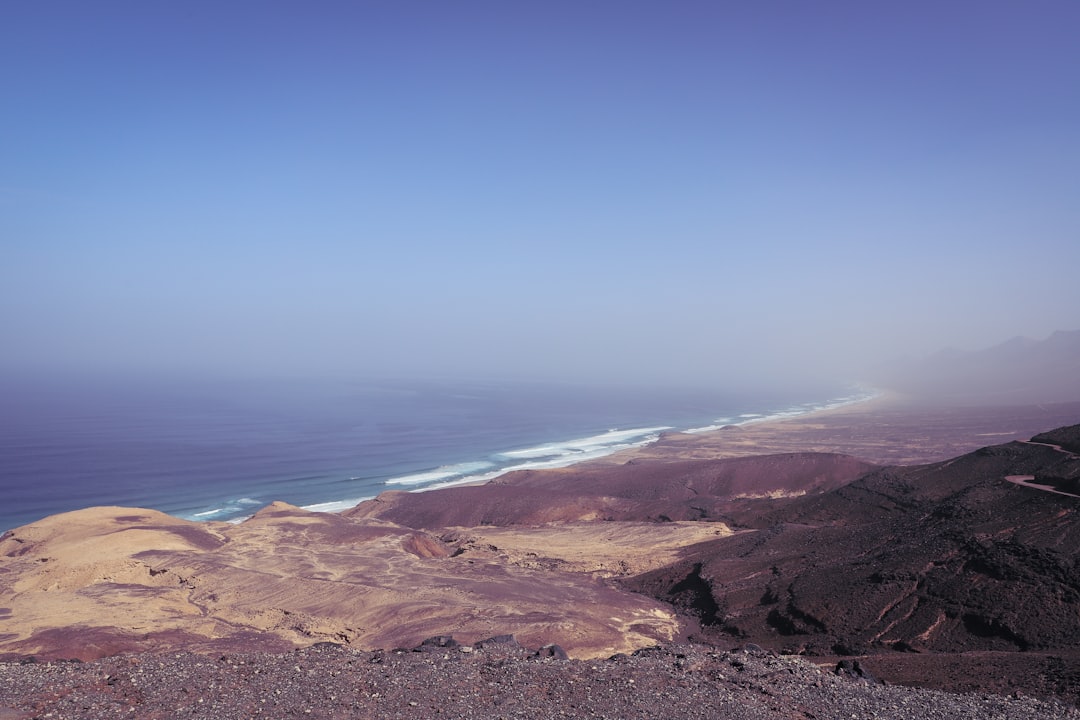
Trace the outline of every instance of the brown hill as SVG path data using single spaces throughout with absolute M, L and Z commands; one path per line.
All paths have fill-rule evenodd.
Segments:
M 732 507 L 745 499 L 795 497 L 840 487 L 876 466 L 846 455 L 822 453 L 789 453 L 777 455 L 702 461 L 649 462 L 631 461 L 621 465 L 578 466 L 559 471 L 525 471 L 513 473 L 481 486 L 451 488 L 425 493 L 387 492 L 344 513 L 351 518 L 376 518 L 415 528 L 430 529 L 449 527 L 504 526 L 590 520 L 629 521 L 725 520 Z
M 759 528 L 759 532 L 738 534 L 701 545 L 675 565 L 624 580 L 625 586 L 674 602 L 697 615 L 709 633 L 751 640 L 783 651 L 818 654 L 860 654 L 890 650 L 952 652 L 966 651 L 1076 649 L 1080 646 L 1080 566 L 1080 497 L 1049 491 L 1039 479 L 1076 480 L 1080 475 L 1080 457 L 1047 445 L 1017 442 L 986 448 L 954 460 L 923 466 L 874 470 L 849 485 L 820 495 L 739 508 L 734 521 Z

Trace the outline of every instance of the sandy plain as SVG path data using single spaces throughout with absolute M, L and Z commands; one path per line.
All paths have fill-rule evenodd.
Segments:
M 795 452 L 827 452 L 848 454 L 879 465 L 911 465 L 945 460 L 988 445 L 1027 439 L 1039 432 L 1080 422 L 1080 402 L 1071 402 L 1013 405 L 935 406 L 892 393 L 885 393 L 867 401 L 784 419 L 735 425 L 701 434 L 669 433 L 650 445 L 603 458 L 593 462 L 607 464 L 638 460 L 658 460 L 663 461 L 724 458 Z

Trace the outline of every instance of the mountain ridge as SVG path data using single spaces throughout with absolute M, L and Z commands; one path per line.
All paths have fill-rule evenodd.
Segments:
M 924 403 L 941 404 L 967 404 L 1055 402 L 1080 399 L 1080 330 L 1068 331 L 1058 330 L 1041 340 L 1018 336 L 984 349 L 971 351 L 946 348 L 921 360 L 904 362 L 880 374 L 876 381 L 886 387 L 911 396 Z

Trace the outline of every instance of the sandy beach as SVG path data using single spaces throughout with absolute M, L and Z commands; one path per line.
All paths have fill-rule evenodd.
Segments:
M 991 405 L 950 407 L 919 403 L 900 395 L 884 393 L 869 400 L 788 418 L 745 423 L 699 434 L 668 433 L 652 444 L 599 459 L 589 464 L 619 464 L 636 460 L 659 460 L 663 461 L 728 458 L 794 452 L 831 452 L 848 454 L 879 465 L 908 465 L 940 461 L 989 445 L 1025 439 L 1048 429 L 1080 422 L 1080 402 L 1049 403 L 1012 406 Z

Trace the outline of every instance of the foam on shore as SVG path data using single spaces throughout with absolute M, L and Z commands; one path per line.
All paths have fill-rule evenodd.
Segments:
M 431 482 L 418 490 L 430 490 L 461 485 L 483 483 L 510 472 L 528 470 L 560 468 L 599 458 L 625 450 L 646 445 L 659 438 L 659 433 L 671 426 L 624 429 L 612 429 L 600 434 L 566 441 L 541 444 L 525 448 L 505 451 L 494 454 L 491 461 L 461 464 L 387 480 L 386 484 L 419 484 L 423 482 Z M 471 468 L 485 470 L 478 473 Z
M 670 425 L 621 431 L 616 429 L 591 437 L 559 443 L 550 443 L 520 450 L 498 453 L 499 458 L 539 458 L 538 460 L 501 467 L 485 473 L 449 478 L 415 490 L 426 491 L 461 485 L 481 484 L 511 472 L 523 470 L 562 468 L 614 454 L 618 452 L 648 445 L 659 439 L 661 431 L 674 429 Z M 838 409 L 873 400 L 882 394 L 875 389 L 865 389 L 853 394 L 819 403 L 810 403 L 789 407 L 783 410 L 769 413 L 742 413 L 736 420 L 726 417 L 719 418 L 708 426 L 686 429 L 679 432 L 694 434 L 710 432 L 732 425 L 740 426 L 788 419 Z
M 766 422 L 779 421 L 837 409 L 867 402 L 879 397 L 883 394 L 875 389 L 868 389 L 855 394 L 817 404 L 805 404 L 790 407 L 784 410 L 771 413 L 743 413 L 736 418 L 724 417 L 716 419 L 713 424 L 701 427 L 686 429 L 680 432 L 688 434 L 700 434 L 720 430 L 726 427 L 741 426 Z
M 387 489 L 398 489 L 419 492 L 456 486 L 482 484 L 511 472 L 563 468 L 633 449 L 644 447 L 658 440 L 662 432 L 672 430 L 689 434 L 702 434 L 728 427 L 779 421 L 850 406 L 877 398 L 882 394 L 874 389 L 861 389 L 856 393 L 818 403 L 805 403 L 773 411 L 747 412 L 734 416 L 717 417 L 710 425 L 680 429 L 663 425 L 623 429 L 613 428 L 598 434 L 562 441 L 551 441 L 494 453 L 483 459 L 444 465 L 386 478 L 380 482 Z M 226 519 L 230 522 L 240 522 L 251 515 L 235 516 L 252 505 L 260 503 L 249 498 L 240 498 L 188 516 L 192 520 Z M 301 505 L 304 509 L 315 512 L 342 512 L 374 497 L 370 494 Z M 365 478 L 349 478 L 353 482 Z

